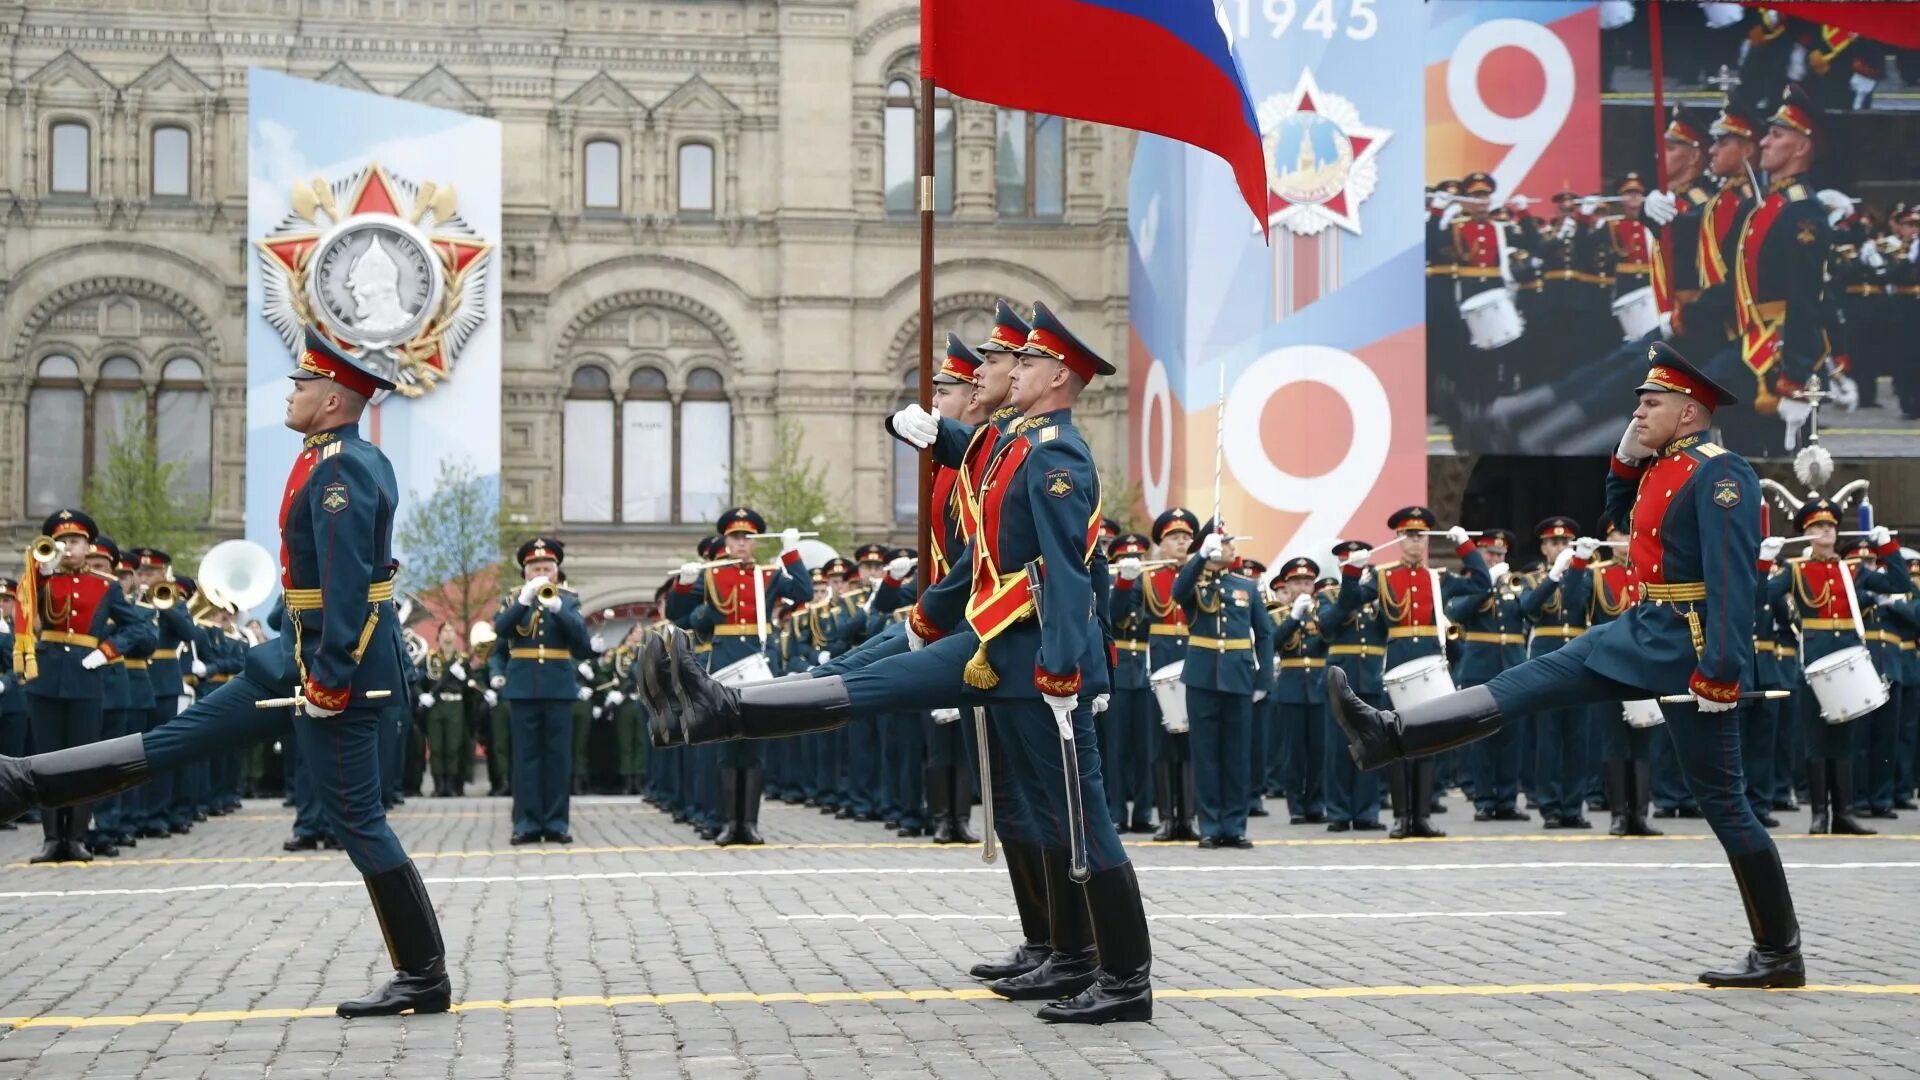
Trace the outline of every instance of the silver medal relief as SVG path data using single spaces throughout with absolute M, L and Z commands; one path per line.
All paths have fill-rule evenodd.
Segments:
M 362 213 L 341 222 L 323 234 L 315 247 L 307 280 L 308 298 L 313 308 L 340 337 L 361 349 L 380 349 L 409 341 L 419 334 L 439 308 L 443 286 L 440 264 L 423 233 L 402 219 L 388 215 Z

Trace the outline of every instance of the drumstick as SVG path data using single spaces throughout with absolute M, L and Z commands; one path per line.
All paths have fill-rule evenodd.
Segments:
M 1790 690 L 1767 690 L 1761 691 L 1744 692 L 1740 694 L 1740 700 L 1775 700 L 1789 698 L 1793 695 Z M 1662 703 L 1671 704 L 1684 704 L 1693 701 L 1693 694 L 1672 694 L 1659 696 L 1656 700 Z
M 750 534 L 749 539 L 753 541 L 758 541 L 779 538 L 781 534 L 777 533 L 767 533 L 763 534 Z M 818 538 L 819 532 L 799 532 L 796 538 L 801 539 Z
M 292 697 L 259 700 L 254 703 L 255 707 L 263 709 L 272 708 L 283 708 L 306 704 L 308 700 L 302 693 Z M 361 696 L 366 700 L 378 700 L 390 697 L 393 692 L 386 690 L 371 690 Z

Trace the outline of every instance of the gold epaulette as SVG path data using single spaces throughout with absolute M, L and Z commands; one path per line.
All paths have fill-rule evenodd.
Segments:
M 1709 458 L 1720 456 L 1727 453 L 1724 447 L 1712 443 L 1702 443 L 1693 448 L 1703 456 Z
M 1796 180 L 1785 186 L 1782 190 L 1788 201 L 1800 201 L 1809 197 L 1809 192 L 1805 185 Z

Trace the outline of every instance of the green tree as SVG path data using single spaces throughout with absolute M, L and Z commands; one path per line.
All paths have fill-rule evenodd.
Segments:
M 804 531 L 817 531 L 821 541 L 843 552 L 851 545 L 851 529 L 828 489 L 824 472 L 802 448 L 802 430 L 796 422 L 782 420 L 777 429 L 776 455 L 771 467 L 756 472 L 736 467 L 730 480 L 736 501 L 763 514 L 770 528 L 796 527 Z
M 401 523 L 397 536 L 404 559 L 402 590 L 418 598 L 438 619 L 453 619 L 463 630 L 481 617 L 497 597 L 497 571 L 505 542 L 496 480 L 481 476 L 468 460 L 443 459 L 433 492 L 424 498 L 410 491 L 409 502 L 413 508 Z
M 104 466 L 94 471 L 85 486 L 85 505 L 102 531 L 124 547 L 145 546 L 167 551 L 181 568 L 195 567 L 209 540 L 205 528 L 210 512 L 209 500 L 185 495 L 186 467 L 183 463 L 162 461 L 143 415 L 135 417 L 125 426 L 109 448 Z

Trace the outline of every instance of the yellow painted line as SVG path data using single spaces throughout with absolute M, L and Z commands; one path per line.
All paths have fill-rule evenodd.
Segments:
M 978 856 L 978 845 L 935 845 L 925 840 L 789 843 L 721 847 L 710 843 L 603 846 L 580 845 L 530 845 L 518 848 L 415 853 L 413 860 L 476 860 L 500 858 L 539 859 L 603 855 L 809 851 L 888 850 L 943 851 Z M 1612 837 L 1598 830 L 1591 833 L 1548 835 L 1465 835 L 1426 839 L 1390 840 L 1381 835 L 1368 836 L 1255 840 L 1253 846 L 1278 848 L 1488 844 L 1551 844 L 1661 842 L 1701 843 L 1716 840 L 1711 834 L 1675 834 L 1658 837 Z M 340 853 L 327 854 L 93 859 L 86 863 L 6 863 L 3 868 L 45 871 L 92 871 L 117 868 L 222 865 L 335 863 L 346 857 Z M 1872 836 L 1788 834 L 1776 835 L 1778 841 L 1873 842 L 1920 841 L 1920 834 L 1883 834 Z M 1193 841 L 1125 843 L 1132 851 L 1173 851 L 1195 849 Z
M 1154 988 L 1156 1000 L 1317 1000 L 1425 997 L 1514 997 L 1544 995 L 1727 993 L 1747 992 L 1711 988 L 1688 982 L 1653 982 L 1645 983 L 1539 983 L 1471 985 L 1201 988 Z M 592 995 L 458 1002 L 451 1012 L 501 1012 L 695 1004 L 794 1004 L 825 1005 L 850 1003 L 1002 1000 L 983 986 L 950 989 L 754 993 L 750 992 Z M 231 1023 L 259 1020 L 334 1017 L 331 1007 L 81 1016 L 59 1015 L 0 1017 L 0 1026 L 11 1029 L 124 1027 L 151 1024 Z M 1818 984 L 1796 989 L 1764 992 L 1799 995 L 1920 996 L 1920 984 Z

